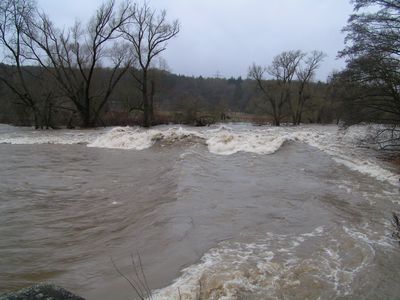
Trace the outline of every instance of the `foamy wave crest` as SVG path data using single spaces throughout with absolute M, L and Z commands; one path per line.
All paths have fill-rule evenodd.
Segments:
M 183 275 L 171 286 L 155 292 L 154 298 L 159 300 L 176 299 L 235 299 L 239 290 L 247 291 L 255 293 L 261 284 L 256 279 L 261 280 L 262 269 L 269 268 L 273 269 L 274 265 L 271 261 L 273 257 L 273 253 L 265 250 L 265 245 L 249 244 L 238 244 L 231 248 L 227 244 L 219 248 L 212 249 L 204 255 L 200 264 L 189 267 L 183 271 Z M 245 267 L 251 262 L 256 265 L 254 269 L 249 269 Z
M 269 275 L 280 268 L 278 264 L 271 262 L 274 256 L 273 252 L 267 250 L 267 245 L 263 244 L 238 244 L 233 245 L 236 248 L 229 248 L 227 245 L 220 248 L 213 249 L 203 256 L 201 263 L 183 270 L 183 275 L 172 285 L 156 292 L 154 298 L 162 300 L 173 299 L 236 299 L 245 294 L 251 294 L 254 296 L 270 290 L 269 294 L 271 294 L 274 288 L 274 284 L 272 280 L 268 282 L 266 279 Z
M 398 185 L 399 179 L 399 175 L 392 172 L 383 168 L 375 163 L 368 160 L 361 160 L 353 158 L 350 160 L 344 157 L 335 157 L 334 159 L 336 162 L 345 166 L 352 170 L 356 171 L 362 174 L 370 176 L 381 181 L 385 181 L 390 183 L 393 185 Z
M 260 154 L 271 154 L 279 150 L 285 141 L 290 140 L 289 136 L 283 135 L 261 134 L 248 132 L 242 133 L 235 133 L 231 131 L 221 130 L 213 134 L 207 139 L 207 143 L 209 151 L 215 154 L 225 155 L 229 155 L 240 152 L 244 152 Z
M 88 147 L 107 148 L 114 149 L 137 150 L 141 150 L 149 148 L 156 142 L 161 140 L 172 143 L 180 140 L 199 137 L 201 139 L 201 135 L 198 133 L 186 130 L 180 127 L 178 128 L 170 128 L 166 130 L 150 129 L 146 130 L 138 128 L 124 127 L 118 127 L 112 129 L 108 132 L 100 136 L 94 141 L 88 145 Z
M 83 131 L 83 130 L 70 131 L 66 130 L 46 131 L 21 130 L 17 132 L 11 132 L 0 135 L 0 144 L 28 145 L 41 144 L 57 144 L 64 145 L 83 144 L 87 144 L 93 142 L 100 133 L 100 131 L 90 130 Z
M 339 296 L 351 295 L 353 291 L 353 284 L 356 277 L 363 272 L 364 268 L 373 262 L 374 252 L 368 247 L 341 231 L 329 233 L 344 235 L 347 242 L 340 246 L 335 239 L 330 240 L 322 227 L 318 227 L 312 232 L 299 235 L 300 236 L 268 234 L 266 238 L 256 243 L 225 242 L 205 254 L 202 258 L 200 263 L 184 269 L 181 277 L 176 280 L 173 284 L 154 293 L 154 298 L 159 300 L 174 299 L 242 299 L 290 298 L 294 295 L 301 299 L 333 298 Z M 347 255 L 354 255 L 360 259 L 351 261 L 346 259 Z
M 377 126 L 365 125 L 354 125 L 345 130 L 340 129 L 336 126 L 320 126 L 299 128 L 292 132 L 293 138 L 309 145 L 315 147 L 331 156 L 334 161 L 352 170 L 374 178 L 380 181 L 387 182 L 398 187 L 398 181 L 399 175 L 388 169 L 380 162 L 374 158 L 374 153 L 371 153 L 371 149 L 367 150 L 365 147 L 372 144 L 368 142 L 375 133 Z M 359 146 L 363 146 L 361 149 Z
M 373 153 L 357 146 L 361 145 L 366 146 L 365 141 L 371 140 L 370 136 L 374 134 L 376 126 L 365 125 L 359 126 L 353 126 L 343 130 L 334 125 L 323 126 L 275 127 L 254 127 L 242 125 L 221 126 L 213 129 L 186 127 L 177 127 L 163 126 L 146 129 L 135 127 L 116 127 L 111 129 L 38 131 L 7 126 L 0 127 L 0 143 L 17 144 L 86 144 L 90 147 L 108 148 L 130 150 L 142 150 L 151 147 L 158 141 L 169 144 L 181 141 L 187 141 L 205 143 L 211 153 L 222 155 L 230 155 L 240 152 L 244 152 L 265 155 L 274 153 L 279 150 L 286 141 L 298 141 L 317 148 L 331 156 L 336 162 L 358 172 L 398 186 L 398 174 L 390 170 L 380 162 L 373 158 Z
M 209 151 L 215 154 L 224 155 L 229 155 L 240 152 L 245 152 L 261 154 L 271 154 L 276 152 L 281 147 L 283 143 L 291 138 L 286 135 L 258 133 L 253 133 L 249 131 L 243 132 L 237 132 L 225 126 L 219 128 L 205 131 L 188 130 L 181 127 L 177 128 L 159 129 L 150 129 L 146 130 L 138 128 L 124 127 L 120 127 L 114 128 L 99 137 L 87 146 L 89 147 L 143 150 L 151 147 L 158 141 L 172 143 L 183 140 L 201 140 L 206 141 Z
M 128 127 L 122 128 L 123 127 L 118 127 L 112 129 L 108 132 L 100 136 L 94 141 L 87 146 L 90 147 L 102 148 L 119 149 L 129 149 L 142 150 L 151 147 L 154 143 L 157 137 L 158 132 L 153 130 L 143 131 L 136 129 Z

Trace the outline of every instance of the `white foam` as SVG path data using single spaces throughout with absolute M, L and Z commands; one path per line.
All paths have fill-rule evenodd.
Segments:
M 340 129 L 334 125 L 325 126 L 315 125 L 292 127 L 258 127 L 246 126 L 242 125 L 238 126 L 232 125 L 230 127 L 222 126 L 212 129 L 188 127 L 178 127 L 164 126 L 147 129 L 131 127 L 117 127 L 109 129 L 87 130 L 34 131 L 30 129 L 24 129 L 14 128 L 13 132 L 9 126 L 4 127 L 4 133 L 0 133 L 0 143 L 21 144 L 88 144 L 89 147 L 108 148 L 127 150 L 143 150 L 153 146 L 158 140 L 168 144 L 183 140 L 190 140 L 196 142 L 201 140 L 207 145 L 210 152 L 220 155 L 230 155 L 240 152 L 245 152 L 263 155 L 272 154 L 278 151 L 286 141 L 299 141 L 317 148 L 331 156 L 336 162 L 362 174 L 370 176 L 381 181 L 385 181 L 397 186 L 399 176 L 385 167 L 359 146 L 369 140 L 376 127 L 367 125 L 359 126 L 353 126 L 345 130 Z
M 309 233 L 305 233 L 301 234 L 301 236 L 306 237 L 312 237 L 321 236 L 324 232 L 324 227 L 322 226 L 317 227 L 316 229 Z
M 207 139 L 208 148 L 211 153 L 223 155 L 229 155 L 240 152 L 244 152 L 260 154 L 272 154 L 279 150 L 283 143 L 290 139 L 286 136 L 274 135 L 268 135 L 264 134 L 247 132 L 245 133 L 235 133 L 228 131 L 220 131 Z
M 151 147 L 156 141 L 163 140 L 171 143 L 188 138 L 202 137 L 199 133 L 186 130 L 181 127 L 177 128 L 159 129 L 149 129 L 147 130 L 139 128 L 125 127 L 117 127 L 100 136 L 94 141 L 88 145 L 88 147 L 107 148 L 113 149 L 134 150 L 143 150 Z
M 171 285 L 154 293 L 154 299 L 231 299 L 237 299 L 237 295 L 238 291 L 247 291 L 255 294 L 261 287 L 265 290 L 274 288 L 272 284 L 268 286 L 259 282 L 264 279 L 263 274 L 280 267 L 271 262 L 274 256 L 272 252 L 268 250 L 265 244 L 245 244 L 235 243 L 234 245 L 227 243 L 223 243 L 217 248 L 212 249 L 203 256 L 200 263 L 189 267 L 183 270 L 183 275 Z
M 122 127 L 118 127 L 112 129 L 108 132 L 100 136 L 94 141 L 87 146 L 90 147 L 102 148 L 119 149 L 123 149 L 127 150 L 129 149 L 142 150 L 148 148 L 152 146 L 156 140 L 157 134 L 158 132 L 151 130 L 146 131 L 128 127 L 124 128 Z
M 353 291 L 353 284 L 356 277 L 373 262 L 374 252 L 368 247 L 364 247 L 364 237 L 361 241 L 358 237 L 349 236 L 347 231 L 340 231 L 334 234 L 344 235 L 347 242 L 340 244 L 335 240 L 330 240 L 330 234 L 326 235 L 323 227 L 318 227 L 313 232 L 301 234 L 300 240 L 294 235 L 278 235 L 270 233 L 263 239 L 253 243 L 223 242 L 216 248 L 210 250 L 202 257 L 201 262 L 184 269 L 181 276 L 174 283 L 169 286 L 154 292 L 154 299 L 241 299 L 251 294 L 255 299 L 273 298 L 273 299 L 295 294 L 300 298 L 312 298 L 318 294 L 324 298 L 351 295 Z M 305 245 L 313 253 L 297 251 L 304 243 L 311 243 L 312 247 Z M 351 251 L 359 260 L 345 260 Z M 311 283 L 312 289 L 320 289 L 316 293 L 304 287 Z M 297 240 L 294 246 L 293 239 Z
M 129 150 L 127 149 L 141 150 L 149 148 L 157 141 L 164 141 L 170 143 L 185 139 L 201 139 L 205 141 L 210 152 L 221 155 L 229 155 L 240 152 L 246 152 L 260 154 L 271 154 L 276 152 L 282 145 L 286 141 L 292 137 L 278 134 L 269 134 L 265 132 L 253 132 L 249 131 L 241 132 L 236 132 L 232 129 L 224 126 L 214 129 L 205 131 L 197 130 L 188 130 L 180 127 L 153 129 L 146 130 L 137 128 L 125 127 L 120 127 L 114 128 L 99 137 L 87 146 L 91 147 L 121 149 Z
M 3 144 L 27 145 L 40 144 L 62 144 L 66 145 L 79 144 L 87 144 L 95 140 L 98 135 L 102 132 L 99 130 L 78 130 L 74 131 L 66 130 L 62 130 L 36 131 L 28 129 L 24 129 L 22 130 L 14 128 L 14 131 L 10 131 L 6 133 L 0 134 L 0 143 Z
M 359 126 L 353 126 L 346 130 L 341 130 L 335 126 L 325 126 L 305 128 L 299 128 L 299 131 L 295 134 L 298 140 L 317 148 L 331 156 L 337 163 L 343 165 L 352 170 L 374 178 L 378 180 L 387 182 L 398 187 L 398 181 L 399 175 L 383 167 L 377 160 L 372 157 L 371 153 L 365 153 L 364 149 L 358 147 L 361 145 L 365 145 L 365 141 L 371 140 L 375 127 L 367 125 Z
M 398 185 L 398 181 L 399 175 L 395 174 L 391 171 L 387 170 L 380 166 L 376 162 L 372 162 L 367 159 L 363 160 L 358 159 L 354 158 L 352 160 L 343 157 L 335 157 L 333 158 L 336 162 L 345 166 L 352 170 L 356 171 L 362 174 L 370 176 L 381 181 L 386 181 L 394 185 Z
M 372 248 L 376 245 L 387 248 L 393 248 L 393 244 L 391 243 L 390 232 L 389 230 L 385 230 L 384 234 L 371 231 L 368 227 L 364 227 L 362 232 L 353 228 L 348 228 L 350 227 L 343 226 L 343 231 L 354 239 L 364 243 L 370 247 L 372 251 L 376 251 Z

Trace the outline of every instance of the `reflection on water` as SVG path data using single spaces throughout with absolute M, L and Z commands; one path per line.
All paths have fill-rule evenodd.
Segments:
M 133 292 L 112 266 L 111 257 L 125 274 L 133 274 L 130 254 L 140 251 L 149 284 L 158 299 L 220 299 L 277 299 L 375 298 L 395 299 L 400 292 L 397 282 L 400 252 L 390 235 L 390 218 L 392 210 L 398 210 L 398 190 L 389 184 L 351 170 L 316 148 L 294 141 L 284 144 L 276 153 L 268 155 L 244 152 L 231 155 L 219 155 L 208 152 L 207 145 L 196 140 L 183 140 L 175 143 L 159 142 L 144 151 L 91 148 L 81 145 L 0 145 L 0 291 L 7 291 L 42 281 L 50 281 L 72 290 L 89 299 L 125 299 L 133 297 Z

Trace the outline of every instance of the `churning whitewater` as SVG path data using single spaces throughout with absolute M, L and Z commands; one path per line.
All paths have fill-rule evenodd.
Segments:
M 391 166 L 375 158 L 376 151 L 369 141 L 375 126 L 355 126 L 345 129 L 333 125 L 325 126 L 274 127 L 243 124 L 226 124 L 201 128 L 170 126 L 161 126 L 146 130 L 134 127 L 119 127 L 90 130 L 33 131 L 4 125 L 0 125 L 0 155 L 2 162 L 0 189 L 2 197 L 0 201 L 0 292 L 26 286 L 39 281 L 53 282 L 74 291 L 88 299 L 126 299 L 135 297 L 135 291 L 116 270 L 137 281 L 137 271 L 133 262 L 139 253 L 153 299 L 378 299 L 397 299 L 400 292 L 397 280 L 400 263 L 400 248 L 392 237 L 391 212 L 400 210 L 398 174 Z
M 188 127 L 161 126 L 156 129 L 147 130 L 137 127 L 115 127 L 110 129 L 94 130 L 86 130 L 37 132 L 28 130 L 14 132 L 12 126 L 3 125 L 0 129 L 0 143 L 25 145 L 34 144 L 85 144 L 89 147 L 130 150 L 143 150 L 152 147 L 156 142 L 171 143 L 181 141 L 204 142 L 211 153 L 222 155 L 229 155 L 241 152 L 253 153 L 262 155 L 276 153 L 285 142 L 298 141 L 317 148 L 327 153 L 337 162 L 357 171 L 374 177 L 379 180 L 390 182 L 396 186 L 398 179 L 396 175 L 380 166 L 378 162 L 368 158 L 359 146 L 361 142 L 366 141 L 374 132 L 374 128 L 370 126 L 353 126 L 345 130 L 333 125 L 327 126 L 271 127 L 266 127 L 230 124 L 230 127 L 224 125 L 209 129 L 194 128 Z

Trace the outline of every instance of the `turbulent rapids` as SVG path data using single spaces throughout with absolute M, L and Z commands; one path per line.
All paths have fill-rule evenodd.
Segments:
M 89 147 L 129 150 L 143 150 L 151 147 L 158 142 L 171 144 L 179 141 L 200 142 L 206 143 L 211 153 L 222 155 L 229 155 L 241 152 L 260 154 L 272 154 L 279 150 L 284 143 L 290 141 L 298 141 L 317 148 L 327 153 L 337 162 L 362 173 L 367 174 L 381 180 L 397 184 L 397 177 L 392 173 L 382 168 L 375 162 L 368 160 L 365 155 L 360 158 L 353 152 L 356 146 L 367 138 L 373 129 L 367 126 L 354 126 L 347 130 L 341 130 L 336 126 L 312 126 L 302 127 L 264 128 L 232 124 L 232 128 L 225 126 L 221 126 L 210 129 L 195 129 L 188 127 L 159 127 L 155 129 L 145 130 L 140 128 L 122 127 L 100 130 L 74 131 L 33 132 L 25 131 L 13 132 L 12 127 L 4 125 L 0 132 L 0 143 L 7 144 L 19 144 L 23 145 L 36 144 L 85 144 Z M 359 148 L 358 152 L 362 153 Z
M 2 160 L 0 212 L 0 293 L 41 281 L 49 281 L 68 288 L 89 299 L 125 299 L 134 297 L 134 292 L 113 267 L 110 257 L 125 275 L 134 276 L 130 254 L 140 252 L 143 266 L 154 299 L 324 299 L 331 298 L 396 299 L 400 292 L 397 280 L 400 263 L 400 249 L 391 236 L 390 213 L 400 210 L 398 173 L 392 167 L 377 159 L 372 145 L 367 143 L 374 126 L 355 126 L 342 130 L 336 126 L 264 127 L 245 124 L 230 124 L 204 128 L 163 126 L 148 130 L 126 127 L 85 130 L 36 131 L 0 125 L 0 156 Z

